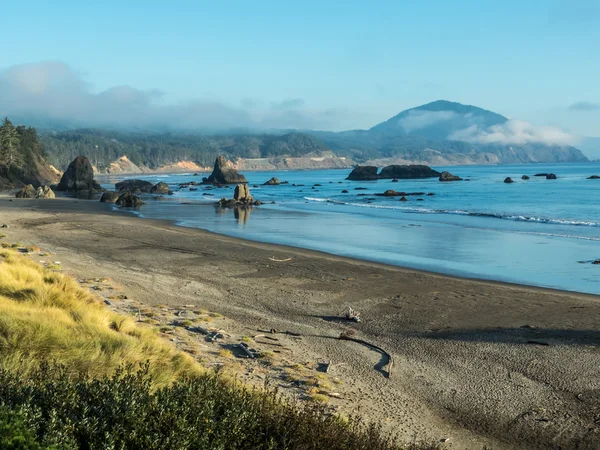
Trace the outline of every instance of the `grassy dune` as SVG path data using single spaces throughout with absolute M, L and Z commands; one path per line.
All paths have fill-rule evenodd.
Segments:
M 234 381 L 206 371 L 188 355 L 175 349 L 149 329 L 138 327 L 131 319 L 109 311 L 101 301 L 70 278 L 38 264 L 7 245 L 0 249 L 0 448 L 29 449 L 212 449 L 265 449 L 314 450 L 322 448 L 333 450 L 390 450 L 400 448 L 378 428 L 329 414 L 316 403 L 291 403 L 284 401 L 274 392 L 251 390 Z M 423 450 L 438 446 L 412 444 L 404 448 Z
M 189 356 L 176 350 L 163 341 L 150 330 L 136 326 L 132 319 L 109 311 L 101 301 L 88 291 L 83 289 L 71 278 L 45 268 L 28 258 L 11 249 L 0 249 L 0 367 L 11 370 L 21 369 L 26 372 L 39 364 L 39 360 L 51 360 L 63 365 L 73 373 L 83 372 L 92 376 L 110 375 L 119 366 L 149 362 L 149 374 L 156 385 L 164 385 L 184 376 L 199 374 L 202 368 Z

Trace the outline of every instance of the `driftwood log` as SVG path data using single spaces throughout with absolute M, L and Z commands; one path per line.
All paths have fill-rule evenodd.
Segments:
M 364 340 L 355 338 L 347 335 L 348 334 L 342 333 L 339 338 L 341 340 L 346 340 L 358 343 L 378 351 L 387 357 L 387 378 L 390 378 L 392 370 L 393 364 L 393 360 L 392 355 L 382 348 L 374 344 L 368 342 Z

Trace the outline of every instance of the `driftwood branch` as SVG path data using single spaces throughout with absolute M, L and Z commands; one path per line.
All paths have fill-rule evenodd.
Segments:
M 292 258 L 281 259 L 277 259 L 274 257 L 270 257 L 269 260 L 276 262 L 287 262 L 292 260 Z
M 361 344 L 378 351 L 387 357 L 387 378 L 390 378 L 393 365 L 393 360 L 392 355 L 382 348 L 374 344 L 368 342 L 364 340 L 351 337 L 346 334 L 342 333 L 339 338 L 341 340 L 346 340 L 354 342 Z

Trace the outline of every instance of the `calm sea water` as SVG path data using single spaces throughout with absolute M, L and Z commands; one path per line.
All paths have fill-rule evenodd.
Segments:
M 253 196 L 266 204 L 246 212 L 217 207 L 206 207 L 222 197 L 233 197 L 233 187 L 208 190 L 198 185 L 198 191 L 177 188 L 179 183 L 202 180 L 189 174 L 137 176 L 154 182 L 163 181 L 172 187 L 175 195 L 159 198 L 148 196 L 146 205 L 134 213 L 142 217 L 170 219 L 182 226 L 200 228 L 223 234 L 259 241 L 296 246 L 352 257 L 447 274 L 549 287 L 596 294 L 600 294 L 600 265 L 592 265 L 591 260 L 600 259 L 600 180 L 586 180 L 589 175 L 600 175 L 600 163 L 581 164 L 480 166 L 451 167 L 446 169 L 471 181 L 440 183 L 438 179 L 358 182 L 345 180 L 350 170 L 246 172 Z M 434 196 L 408 197 L 408 202 L 400 202 L 398 197 L 387 198 L 373 196 L 388 189 L 400 191 L 434 193 Z M 261 186 L 273 176 L 290 184 L 277 186 Z M 557 173 L 558 180 L 532 177 L 540 172 Z M 108 188 L 124 177 L 110 177 L 100 181 Z M 502 180 L 510 175 L 516 183 L 506 185 Z M 528 182 L 520 179 L 525 173 L 532 178 Z

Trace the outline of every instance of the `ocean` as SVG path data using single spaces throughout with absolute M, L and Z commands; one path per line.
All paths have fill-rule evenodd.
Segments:
M 201 186 L 195 192 L 177 187 L 181 182 L 200 181 L 205 174 L 196 177 L 189 174 L 133 176 L 107 176 L 99 180 L 105 187 L 114 189 L 114 183 L 128 177 L 168 183 L 174 192 L 172 196 L 145 196 L 146 204 L 139 210 L 125 212 L 148 218 L 169 219 L 180 225 L 251 240 L 301 247 L 366 260 L 457 276 L 507 282 L 596 294 L 600 294 L 600 266 L 590 263 L 600 257 L 600 180 L 587 180 L 590 175 L 600 175 L 600 163 L 434 167 L 471 180 L 442 183 L 436 179 L 408 180 L 347 181 L 349 170 L 246 172 L 252 196 L 265 204 L 246 211 L 212 206 L 220 197 L 233 197 L 233 186 L 208 190 Z M 380 197 L 373 195 L 388 190 L 431 193 L 435 195 L 408 196 L 406 202 L 400 202 L 398 197 Z M 262 186 L 273 176 L 289 183 L 276 186 Z M 559 179 L 552 180 L 532 175 L 546 172 L 555 173 Z M 503 182 L 509 175 L 515 182 L 510 185 Z M 530 180 L 521 180 L 522 175 L 530 175 Z

